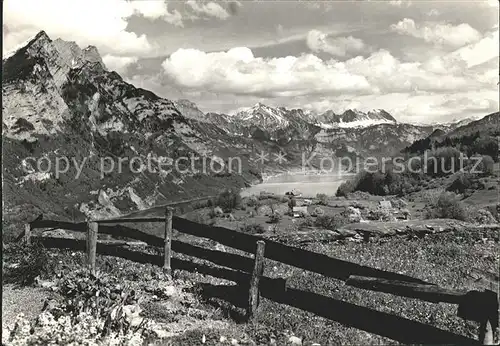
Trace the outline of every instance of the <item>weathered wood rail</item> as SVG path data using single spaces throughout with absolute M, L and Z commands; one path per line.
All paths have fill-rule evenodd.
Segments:
M 260 293 L 278 302 L 292 305 L 350 325 L 404 342 L 421 342 L 417 330 L 426 331 L 435 337 L 436 343 L 470 343 L 472 340 L 440 330 L 430 326 L 421 325 L 411 321 L 402 325 L 413 326 L 414 337 L 407 335 L 407 330 L 404 337 L 395 332 L 391 333 L 385 329 L 366 325 L 354 316 L 356 311 L 368 309 L 311 293 L 285 287 L 287 282 L 282 279 L 274 279 L 263 276 L 264 258 L 269 259 L 344 281 L 350 286 L 437 303 L 442 302 L 458 305 L 458 315 L 462 318 L 479 322 L 479 344 L 494 344 L 495 331 L 498 327 L 499 307 L 498 301 L 499 291 L 498 276 L 490 273 L 479 273 L 490 284 L 485 291 L 473 291 L 446 289 L 416 278 L 356 264 L 280 243 L 260 237 L 224 228 L 205 225 L 174 216 L 172 208 L 167 206 L 164 217 L 150 217 L 110 219 L 76 223 L 38 219 L 26 225 L 22 238 L 29 244 L 34 237 L 46 247 L 74 249 L 87 252 L 89 270 L 94 274 L 96 270 L 96 253 L 126 258 L 143 263 L 153 263 L 162 267 L 169 275 L 173 269 L 195 269 L 208 275 L 217 276 L 248 286 L 247 315 L 250 319 L 257 312 Z M 172 239 L 172 229 L 185 234 L 213 240 L 219 243 L 255 255 L 252 257 L 208 249 Z M 133 239 L 163 249 L 163 256 L 153 255 L 131 250 L 124 247 L 128 242 L 97 241 L 98 234 L 102 234 Z M 35 237 L 34 229 L 64 229 L 82 233 L 86 232 L 86 240 L 42 237 Z M 155 222 L 164 223 L 165 229 L 164 236 L 160 237 L 122 225 L 129 223 L 142 223 Z M 172 252 L 179 253 L 198 258 L 229 269 L 190 263 L 172 256 Z M 336 304 L 353 315 L 345 320 L 325 312 L 327 301 L 331 310 Z M 401 318 L 371 310 L 368 315 L 380 316 L 374 320 L 382 319 L 391 320 Z M 300 301 L 299 297 L 309 297 L 310 301 Z

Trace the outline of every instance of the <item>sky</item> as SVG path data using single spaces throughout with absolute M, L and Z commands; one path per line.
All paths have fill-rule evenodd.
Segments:
M 268 105 L 303 109 L 318 113 L 330 110 L 338 113 L 353 108 L 365 111 L 382 108 L 388 110 L 398 121 L 416 123 L 446 122 L 469 117 L 476 117 L 498 111 L 499 53 L 498 0 L 451 1 L 397 0 L 376 1 L 372 0 L 321 1 L 295 0 L 229 1 L 185 0 L 181 1 L 143 0 L 134 1 L 114 0 L 4 0 L 3 53 L 13 49 L 43 29 L 53 39 L 60 38 L 78 43 L 82 47 L 93 44 L 97 47 L 107 67 L 118 72 L 128 82 L 169 99 L 190 99 L 203 111 L 231 114 L 260 102 Z

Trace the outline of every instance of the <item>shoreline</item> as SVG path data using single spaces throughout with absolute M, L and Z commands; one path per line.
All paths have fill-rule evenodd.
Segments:
M 309 176 L 333 176 L 346 177 L 353 176 L 356 174 L 347 172 L 349 171 L 341 172 L 337 172 L 333 174 L 332 172 L 327 172 L 319 170 L 311 170 L 295 169 L 291 169 L 293 170 L 282 171 L 278 173 L 262 173 L 262 183 L 257 184 L 257 185 L 268 182 L 270 179 L 282 176 L 296 176 L 300 175 Z
M 240 190 L 240 195 L 243 197 L 257 194 L 261 191 L 272 190 L 268 192 L 280 195 L 289 190 L 296 189 L 302 191 L 303 196 L 311 196 L 313 197 L 319 193 L 323 193 L 322 185 L 326 186 L 326 190 L 329 190 L 329 187 L 339 185 L 355 175 L 354 173 L 345 172 L 341 173 L 335 173 L 316 170 L 309 170 L 295 169 L 286 171 L 263 174 L 262 182 L 247 187 Z M 338 187 L 333 191 L 325 191 L 327 194 L 334 195 Z M 324 181 L 314 181 L 317 179 L 332 177 L 330 182 L 328 178 Z M 304 179 L 296 178 L 304 175 Z M 286 177 L 289 177 L 288 182 Z

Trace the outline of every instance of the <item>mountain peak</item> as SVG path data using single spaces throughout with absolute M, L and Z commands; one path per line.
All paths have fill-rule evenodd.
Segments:
M 267 108 L 271 108 L 263 103 L 259 102 L 258 102 L 252 107 L 250 108 L 252 109 Z
M 342 127 L 365 127 L 374 125 L 387 123 L 388 124 L 393 124 L 397 123 L 396 119 L 383 109 L 376 109 L 366 112 L 361 111 L 357 109 L 346 109 L 342 114 L 337 114 L 331 110 L 328 110 L 322 114 L 317 116 L 317 123 L 325 127 L 339 126 Z
M 38 40 L 44 40 L 51 41 L 50 37 L 47 34 L 44 30 L 41 30 L 41 31 L 37 33 L 33 39 L 33 41 Z
M 252 107 L 245 110 L 239 112 L 235 115 L 237 119 L 246 123 L 249 124 L 260 127 L 281 128 L 287 126 L 289 123 L 285 116 L 285 110 L 281 108 L 275 108 L 264 104 L 259 102 Z
M 66 41 L 60 38 L 52 41 L 45 31 L 41 31 L 26 43 L 3 57 L 3 70 L 8 71 L 8 76 L 7 80 L 12 80 L 22 78 L 26 78 L 31 75 L 33 71 L 40 70 L 41 65 L 46 65 L 55 82 L 58 87 L 62 86 L 66 80 L 68 74 L 71 69 L 83 67 L 90 64 L 102 70 L 107 70 L 95 46 L 89 46 L 83 50 L 73 41 Z
M 42 46 L 51 42 L 52 42 L 50 38 L 43 29 L 36 34 L 36 35 L 21 43 L 16 46 L 9 51 L 2 55 L 2 59 L 3 61 L 8 59 L 13 56 L 19 53 L 24 53 L 29 47 L 34 46 Z

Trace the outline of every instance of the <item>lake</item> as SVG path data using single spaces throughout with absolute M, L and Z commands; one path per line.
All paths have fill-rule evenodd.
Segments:
M 283 174 L 267 178 L 263 183 L 246 188 L 242 190 L 241 194 L 243 197 L 258 194 L 262 191 L 264 191 L 280 195 L 283 195 L 287 192 L 293 189 L 298 190 L 306 197 L 314 197 L 319 193 L 323 193 L 329 195 L 335 195 L 336 192 L 341 183 L 342 183 L 354 175 L 352 174 L 329 174 L 295 173 L 291 174 Z

